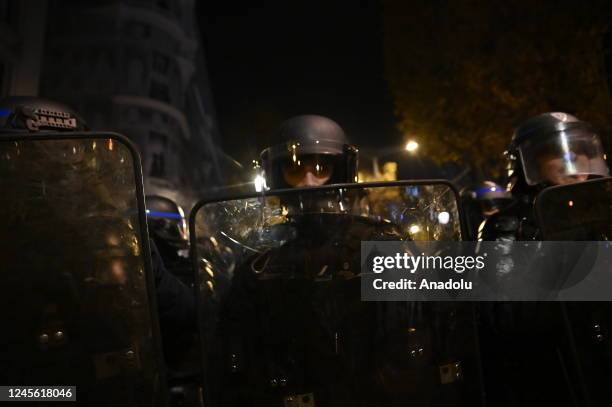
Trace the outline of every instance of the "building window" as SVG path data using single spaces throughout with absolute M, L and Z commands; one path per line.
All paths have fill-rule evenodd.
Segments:
M 169 89 L 168 85 L 155 81 L 151 81 L 150 93 L 150 97 L 156 99 L 169 103 L 170 102 Z
M 144 75 L 144 64 L 142 58 L 135 56 L 129 60 L 128 64 L 127 87 L 128 91 L 134 94 L 142 94 L 146 93 L 146 84 L 143 79 Z
M 143 23 L 137 22 L 128 22 L 128 32 L 130 36 L 138 38 L 149 38 L 151 35 L 151 29 L 149 25 Z
M 165 160 L 164 153 L 153 153 L 151 158 L 152 160 L 149 176 L 153 177 L 162 178 L 165 176 Z
M 151 154 L 151 163 L 149 171 L 149 175 L 152 177 L 163 178 L 166 176 L 166 159 L 165 157 L 167 149 L 167 137 L 163 134 L 155 132 L 151 132 L 149 138 L 149 142 Z
M 154 51 L 153 56 L 153 71 L 160 74 L 165 75 L 167 75 L 170 62 L 168 57 L 160 53 Z

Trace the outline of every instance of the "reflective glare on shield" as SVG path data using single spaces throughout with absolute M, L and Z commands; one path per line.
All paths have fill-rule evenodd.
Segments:
M 396 302 L 362 302 L 360 296 L 360 242 L 369 240 L 456 241 L 462 239 L 456 195 L 446 183 L 412 184 L 399 182 L 388 186 L 362 186 L 356 183 L 349 187 L 317 188 L 204 204 L 195 212 L 193 241 L 198 269 L 200 310 L 206 406 L 312 406 L 479 405 L 479 378 L 471 304 Z
M 139 217 L 134 164 L 131 151 L 118 140 L 107 138 L 0 141 L 0 299 L 3 327 L 0 337 L 0 383 L 15 385 L 77 385 L 79 402 L 91 406 L 128 405 L 150 405 L 155 384 L 151 324 L 145 280 L 141 227 Z

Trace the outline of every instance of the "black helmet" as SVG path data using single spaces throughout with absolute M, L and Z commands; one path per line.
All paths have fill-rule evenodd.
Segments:
M 350 144 L 342 128 L 335 122 L 325 117 L 314 115 L 303 115 L 294 117 L 284 122 L 276 135 L 276 144 L 262 151 L 261 156 L 262 166 L 266 176 L 267 187 L 274 189 L 342 183 L 356 182 L 357 170 L 357 149 Z
M 589 177 L 607 176 L 609 173 L 600 139 L 590 124 L 579 120 L 575 117 L 566 113 L 556 112 L 542 114 L 531 118 L 519 126 L 514 133 L 511 144 L 507 152 L 510 183 L 509 187 L 514 191 L 518 188 L 528 189 L 533 188 L 537 189 L 551 185 L 557 185 L 586 180 Z
M 15 132 L 60 131 L 81 131 L 88 130 L 87 125 L 80 116 L 75 113 L 73 109 L 61 103 L 31 96 L 14 96 L 5 98 L 0 101 L 0 128 L 4 131 Z
M 156 195 L 148 195 L 145 197 L 146 203 L 146 209 L 147 221 L 150 235 L 174 246 L 183 247 L 188 240 L 188 235 L 184 212 L 180 206 L 172 200 L 168 198 Z
M 484 181 L 474 192 L 475 198 L 480 204 L 482 211 L 485 216 L 489 216 L 498 211 L 507 205 L 512 202 L 512 195 L 508 190 L 492 181 Z

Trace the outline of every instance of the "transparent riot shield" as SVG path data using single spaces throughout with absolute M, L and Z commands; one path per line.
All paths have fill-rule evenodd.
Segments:
M 360 249 L 362 241 L 402 240 L 455 241 L 462 239 L 462 231 L 455 188 L 443 181 L 350 184 L 278 191 L 226 200 L 201 202 L 193 208 L 190 219 L 192 254 L 199 290 L 199 317 L 202 342 L 205 405 L 210 406 L 471 406 L 480 405 L 480 385 L 478 351 L 476 344 L 472 304 L 408 302 L 365 302 L 360 297 Z
M 108 133 L 42 133 L 35 135 L 0 134 L 0 320 L 2 324 L 0 339 L 0 384 L 5 385 L 53 385 L 76 386 L 76 400 L 83 406 L 142 406 L 163 405 L 165 398 L 164 379 L 161 375 L 157 321 L 153 314 L 151 261 L 145 223 L 141 171 L 138 155 L 127 139 L 120 135 Z
M 548 188 L 538 195 L 536 202 L 536 210 L 537 220 L 544 240 L 571 240 L 575 241 L 586 240 L 598 241 L 605 240 L 612 240 L 612 177 L 608 177 L 584 182 Z
M 562 256 L 566 269 L 571 267 L 588 270 L 599 254 L 597 250 L 612 250 L 608 241 L 612 240 L 612 178 L 608 177 L 577 183 L 547 188 L 538 195 L 535 204 L 535 212 L 543 240 L 556 241 L 573 241 L 572 250 Z M 574 386 L 572 397 L 577 405 L 602 406 L 609 405 L 612 398 L 612 388 L 608 385 L 612 380 L 612 342 L 609 337 L 612 330 L 612 302 L 594 302 L 572 303 L 559 303 L 560 320 L 563 330 L 559 336 L 563 338 L 559 346 L 559 357 L 567 367 L 567 378 Z M 603 241 L 596 246 L 588 241 Z

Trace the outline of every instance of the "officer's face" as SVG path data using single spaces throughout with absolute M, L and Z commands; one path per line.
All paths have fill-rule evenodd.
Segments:
M 589 175 L 581 174 L 567 174 L 567 163 L 561 158 L 550 158 L 543 161 L 541 165 L 541 170 L 544 178 L 554 185 L 564 185 L 579 182 L 586 181 Z M 588 168 L 589 164 L 589 158 L 585 155 L 577 155 L 575 161 L 575 166 L 578 168 Z
M 287 164 L 283 168 L 283 176 L 286 183 L 292 187 L 312 187 L 324 185 L 330 180 L 333 174 L 333 166 L 331 160 L 327 157 L 320 155 L 313 155 L 303 157 Z

